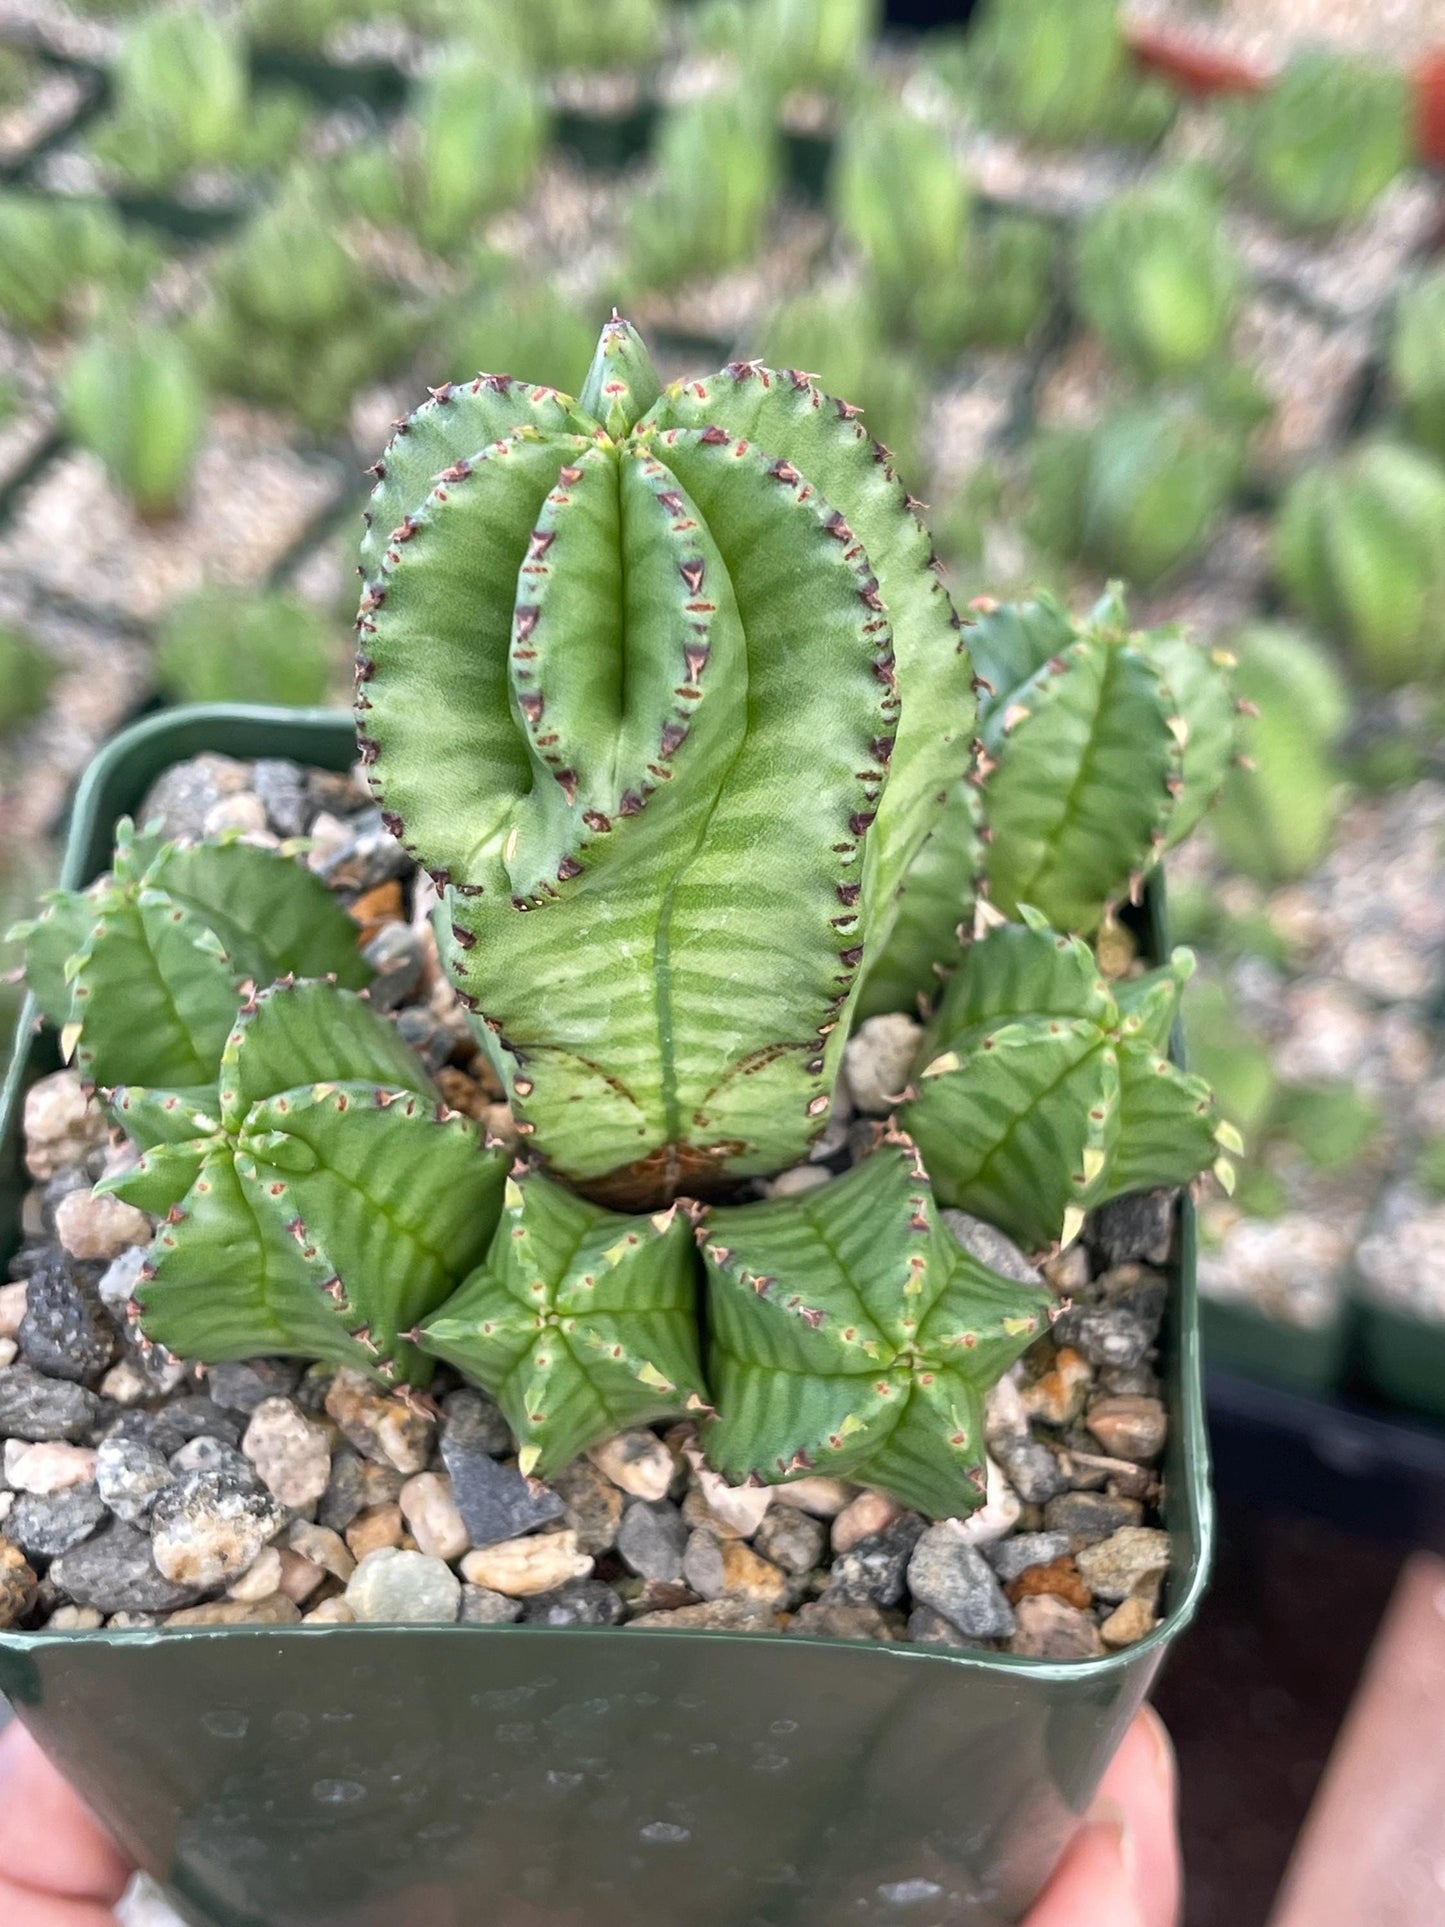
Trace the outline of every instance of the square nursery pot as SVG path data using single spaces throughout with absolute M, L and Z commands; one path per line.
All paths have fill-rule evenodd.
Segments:
M 1329 1321 L 1319 1326 L 1288 1325 L 1244 1303 L 1223 1302 L 1200 1296 L 1199 1317 L 1205 1364 L 1210 1371 L 1225 1371 L 1304 1394 L 1323 1397 L 1335 1389 L 1342 1377 L 1348 1343 L 1348 1321 L 1343 1304 Z
M 1045 1881 L 1171 1644 L 1196 1612 L 1213 1536 L 1194 1282 L 1193 1224 L 1185 1219 L 1182 1269 L 1162 1358 L 1173 1422 L 1165 1470 L 1175 1557 L 1159 1628 L 1130 1650 L 1095 1660 L 1058 1664 L 998 1654 L 769 1635 L 523 1627 L 320 1626 L 0 1635 L 0 1685 L 44 1748 L 187 1919 L 207 1927 L 455 1927 L 484 1911 L 502 1927 L 816 1927 L 829 1922 L 988 1927 L 1015 1921 Z M 346 768 L 355 754 L 350 721 L 341 714 L 221 707 L 172 710 L 132 726 L 90 765 L 75 805 L 63 880 L 78 886 L 107 865 L 113 824 L 166 766 L 205 750 Z M 34 1035 L 27 1010 L 3 1101 L 3 1212 L 13 1243 L 22 1196 L 20 1098 L 28 1081 L 57 1063 L 53 1037 Z
M 1371 1387 L 1390 1403 L 1445 1423 L 1445 1324 L 1425 1319 L 1387 1305 L 1361 1299 L 1356 1308 L 1356 1354 L 1362 1370 Z

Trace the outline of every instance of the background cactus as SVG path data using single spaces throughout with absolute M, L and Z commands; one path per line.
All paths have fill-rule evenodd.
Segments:
M 1385 442 L 1364 443 L 1337 463 L 1308 470 L 1296 480 L 1282 507 L 1276 531 L 1276 558 L 1280 575 L 1292 598 L 1319 626 L 1346 643 L 1359 670 L 1374 684 L 1390 687 L 1419 677 L 1436 678 L 1445 670 L 1445 470 L 1423 453 Z
M 913 1097 L 899 1115 L 928 1162 L 939 1199 L 996 1223 L 1029 1250 L 1073 1240 L 1088 1210 L 1128 1191 L 1185 1183 L 1212 1164 L 1226 1184 L 1233 1179 L 1224 1151 L 1241 1149 L 1234 1127 L 1222 1123 L 1209 1085 L 1171 1065 L 1166 1055 L 1182 988 L 1195 967 L 1191 953 L 1179 950 L 1162 969 L 1109 986 L 1085 942 L 1053 932 L 1039 914 L 1022 905 L 1020 924 L 1002 925 L 966 949 L 922 1041 Z
M 769 319 L 762 342 L 771 366 L 811 371 L 828 394 L 848 397 L 870 434 L 889 449 L 895 470 L 906 480 L 922 472 L 920 434 L 926 399 L 925 381 L 910 355 L 889 347 L 874 301 L 843 288 L 807 294 L 784 303 Z
M 554 387 L 571 394 L 582 386 L 596 340 L 591 312 L 544 281 L 538 281 L 497 258 L 484 255 L 475 265 L 473 283 L 461 300 L 448 303 L 442 321 L 440 350 L 447 366 L 462 369 L 496 368 L 517 374 L 535 385 Z
M 703 1431 L 709 1459 L 730 1482 L 776 1483 L 816 1473 L 855 1478 L 933 1516 L 958 1517 L 978 1506 L 984 1495 L 983 1394 L 1047 1325 L 1052 1294 L 998 1277 L 960 1247 L 940 1220 L 918 1152 L 906 1142 L 891 1144 L 823 1188 L 777 1201 L 710 1210 L 700 1237 L 708 1273 L 709 1364 L 718 1409 Z
M 343 985 L 363 986 L 370 974 L 357 949 L 357 928 L 322 881 L 293 859 L 232 838 L 188 847 L 166 843 L 121 821 L 111 872 L 83 892 L 54 892 L 40 918 L 12 933 L 26 939 L 26 980 L 87 1078 L 102 1086 L 137 1083 L 170 1089 L 210 1086 L 247 985 L 268 985 L 284 975 L 333 976 Z
M 961 43 L 954 73 L 981 117 L 1036 140 L 1061 143 L 1099 137 L 1146 141 L 1161 135 L 1173 114 L 1173 99 L 1166 87 L 1137 74 L 1123 30 L 1117 0 L 987 0 Z
M 1409 435 L 1437 456 L 1445 458 L 1445 271 L 1434 269 L 1423 274 L 1401 294 L 1394 317 L 1389 347 L 1390 384 Z
M 143 518 L 164 519 L 176 512 L 182 503 L 207 422 L 206 396 L 187 349 L 174 333 L 142 322 L 126 322 L 94 334 L 76 349 L 62 376 L 62 401 L 67 426 L 74 439 L 100 457 L 115 484 L 128 495 Z
M 32 334 L 46 334 L 58 328 L 78 299 L 89 287 L 139 282 L 155 265 L 156 249 L 129 237 L 113 211 L 104 202 L 87 200 L 63 201 L 48 199 L 21 188 L 4 187 L 0 189 L 0 316 Z
M 1273 212 L 1300 226 L 1330 225 L 1362 216 L 1406 167 L 1411 157 L 1411 105 L 1409 84 L 1403 70 L 1335 51 L 1305 50 L 1293 56 L 1275 85 L 1240 102 L 1233 120 L 1246 181 L 1252 192 Z
M 273 1353 L 299 1355 L 366 1370 L 389 1382 L 425 1383 L 432 1366 L 410 1335 L 478 1259 L 496 1221 L 505 1168 L 503 1153 L 482 1147 L 477 1125 L 446 1111 L 422 1066 L 389 1023 L 357 996 L 323 983 L 285 983 L 254 993 L 233 1017 L 210 1089 L 182 1091 L 129 1088 L 115 1094 L 112 1114 L 143 1151 L 139 1164 L 98 1187 L 163 1219 L 136 1288 L 143 1332 L 180 1355 L 209 1362 Z
M 478 219 L 518 198 L 536 171 L 548 130 L 548 115 L 535 85 L 525 72 L 499 68 L 494 55 L 479 50 L 448 60 L 424 84 L 416 108 L 416 151 L 407 157 L 408 198 L 420 236 L 429 244 L 446 250 L 465 239 Z
M 673 1206 L 651 1217 L 629 1217 L 600 1209 L 536 1173 L 519 1173 L 506 1181 L 502 1214 L 486 1260 L 428 1322 L 419 1338 L 425 1350 L 452 1363 L 496 1397 L 517 1440 L 521 1471 L 547 1479 L 582 1451 L 629 1426 L 705 1408 L 706 1396 L 698 1354 L 695 1264 L 691 1222 Z
M 8 737 L 19 731 L 43 709 L 58 670 L 58 663 L 42 646 L 23 630 L 0 624 L 0 736 Z
M 333 625 L 312 606 L 288 594 L 253 595 L 218 587 L 200 591 L 177 607 L 162 624 L 157 637 L 156 668 L 163 689 L 175 700 L 190 702 L 247 702 L 305 706 L 322 703 L 336 685 L 339 657 Z
M 701 48 L 729 52 L 746 66 L 750 79 L 784 90 L 801 89 L 834 92 L 845 89 L 861 73 L 870 43 L 877 33 L 883 10 L 878 0 L 711 0 L 700 9 L 694 38 Z
M 638 287 L 668 289 L 694 276 L 719 273 L 751 258 L 759 248 L 781 184 L 781 159 L 776 130 L 767 100 L 744 88 L 691 100 L 667 111 L 656 137 L 657 179 L 629 210 L 628 273 Z
M 1216 358 L 1226 347 L 1244 284 L 1240 262 L 1228 237 L 1217 200 L 1197 176 L 1179 173 L 1101 204 L 1081 225 L 1075 248 L 1075 295 L 1084 320 L 1117 356 L 1149 375 L 1182 375 Z
M 455 977 L 478 1011 L 524 1126 L 553 1168 L 611 1202 L 666 1203 L 680 1191 L 794 1162 L 823 1127 L 861 962 L 886 937 L 900 879 L 966 762 L 973 712 L 968 657 L 909 499 L 853 415 L 804 378 L 745 365 L 663 392 L 637 335 L 618 321 L 606 328 L 580 403 L 500 378 L 442 388 L 387 449 L 370 512 L 358 662 L 360 741 L 388 823 L 444 884 Z

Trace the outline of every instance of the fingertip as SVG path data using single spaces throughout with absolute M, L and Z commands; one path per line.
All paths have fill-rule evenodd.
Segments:
M 18 1720 L 0 1734 L 0 1888 L 7 1881 L 35 1894 L 69 1900 L 114 1903 L 125 1889 L 131 1869 L 58 1769 L 54 1767 Z
M 1131 1831 L 1123 1809 L 1108 1799 L 1099 1802 L 1074 1837 L 1046 1891 L 1028 1917 L 1023 1927 L 1081 1927 L 1081 1923 L 1107 1923 L 1107 1927 L 1146 1927 L 1136 1898 Z

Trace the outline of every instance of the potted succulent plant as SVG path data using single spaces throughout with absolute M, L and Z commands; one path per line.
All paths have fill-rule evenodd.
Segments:
M 462 1574 L 501 1607 L 551 1589 L 528 1624 L 456 1624 L 461 1589 L 443 1554 L 377 1545 L 307 1624 L 285 1591 L 176 1606 L 326 1544 L 310 1498 L 193 1437 L 146 1495 L 49 1566 L 52 1599 L 128 1557 L 152 1604 L 93 1630 L 0 1633 L 0 1686 L 126 1844 L 203 1923 L 441 1919 L 492 1894 L 519 1913 L 597 1921 L 1014 1920 L 1041 1886 L 1203 1581 L 1210 1536 L 1185 1183 L 1238 1146 L 1206 1087 L 1168 1056 L 1188 953 L 1145 967 L 1128 900 L 1219 789 L 1234 749 L 1228 665 L 1173 631 L 1131 634 L 1117 595 L 1079 624 L 1050 601 L 956 613 L 886 451 L 807 376 L 750 363 L 663 389 L 635 332 L 613 317 L 578 400 L 501 376 L 441 386 L 378 462 L 363 554 L 356 734 L 393 863 L 415 856 L 435 893 L 439 954 L 508 1110 L 517 1153 L 450 1102 L 467 1084 L 387 1012 L 386 949 L 364 953 L 323 872 L 234 834 L 180 844 L 117 821 L 162 766 L 201 747 L 345 767 L 346 725 L 315 712 L 196 710 L 146 722 L 99 761 L 78 804 L 66 885 L 28 934 L 28 984 L 117 1133 L 107 1174 L 84 1203 L 155 1224 L 124 1318 L 161 1355 L 211 1364 L 297 1357 L 336 1428 L 426 1480 L 438 1361 L 463 1380 L 470 1427 L 500 1409 L 515 1536 L 473 1537 Z M 687 1489 L 685 1585 L 634 1572 L 612 1585 L 559 1520 L 569 1466 L 622 1477 L 634 1539 L 673 1517 L 666 1495 Z M 1056 1494 L 1052 1581 L 1114 1608 L 1105 1626 L 1053 1596 L 1086 1637 L 1071 1659 L 1009 1634 L 1038 1580 L 997 1551 L 1018 1527 L 1045 1522 Z M 849 1502 L 887 1522 L 854 1546 L 784 1565 L 785 1512 Z M 1015 1360 L 1048 1348 L 1028 1393 L 1057 1429 L 1056 1451 L 1009 1429 Z M 1079 1433 L 1079 1349 L 1097 1340 L 1116 1375 Z M 1173 1261 L 1177 1280 L 1159 1356 L 1168 1406 L 1140 1395 Z M 24 1032 L 6 1103 L 14 1161 L 19 1091 L 40 1065 Z M 25 1364 L 0 1370 L 0 1413 L 36 1395 Z M 836 1093 L 845 1061 L 863 1116 L 845 1131 Z M 62 1262 L 31 1233 L 21 1277 Z M 9 1598 L 25 1593 L 23 1545 L 5 1551 Z M 390 1593 L 399 1558 L 428 1595 Z M 1094 1282 L 1085 1244 L 1116 1268 Z M 561 1609 L 582 1584 L 590 1618 Z

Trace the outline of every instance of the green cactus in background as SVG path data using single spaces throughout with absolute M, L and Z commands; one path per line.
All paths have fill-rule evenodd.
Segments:
M 1183 375 L 1217 358 L 1226 348 L 1244 285 L 1241 264 L 1225 230 L 1218 202 L 1197 176 L 1184 174 L 1163 178 L 1103 204 L 1082 222 L 1075 249 L 1075 293 L 1084 320 L 1120 358 L 1148 375 Z
M 1423 274 L 1401 294 L 1393 319 L 1389 343 L 1389 383 L 1410 437 L 1438 457 L 1445 458 L 1445 270 L 1435 268 Z
M 305 117 L 300 101 L 276 93 L 252 94 L 245 46 L 235 27 L 194 8 L 162 7 L 147 14 L 126 30 L 111 71 L 112 110 L 90 139 L 95 154 L 107 166 L 139 186 L 154 188 L 168 185 L 194 169 L 219 166 L 272 167 L 294 147 Z
M 6 625 L 0 625 L 0 737 L 7 737 L 19 731 L 45 708 L 59 666 L 55 658 L 26 632 Z
M 720 273 L 752 259 L 760 249 L 781 184 L 781 159 L 777 132 L 766 100 L 742 89 L 706 95 L 668 110 L 654 141 L 657 179 L 632 202 L 628 223 L 628 273 L 635 286 L 668 290 L 693 277 Z
M 1256 624 L 1236 640 L 1236 687 L 1254 718 L 1244 735 L 1245 760 L 1230 771 L 1211 825 L 1213 837 L 1233 867 L 1268 884 L 1307 876 L 1326 855 L 1340 806 L 1344 775 L 1336 749 L 1352 712 L 1350 693 L 1325 650 L 1311 637 L 1279 625 Z
M 521 1173 L 506 1182 L 502 1215 L 486 1259 L 427 1323 L 418 1339 L 424 1350 L 448 1361 L 496 1397 L 519 1445 L 521 1471 L 547 1479 L 582 1451 L 627 1427 L 706 1408 L 706 1395 L 698 1353 L 695 1259 L 690 1221 L 674 1206 L 650 1217 L 628 1217 L 593 1206 L 537 1173 Z
M 550 0 L 542 7 L 529 0 L 471 0 L 470 8 L 464 2 L 458 26 L 465 30 L 468 15 L 486 46 L 494 46 L 499 36 L 503 49 L 518 48 L 536 65 L 549 71 L 623 70 L 647 65 L 662 52 L 665 14 L 664 0 Z
M 1292 486 L 1282 507 L 1276 529 L 1276 558 L 1280 577 L 1293 600 L 1320 627 L 1343 641 L 1365 679 L 1384 688 L 1445 673 L 1445 469 L 1423 453 L 1381 441 L 1363 443 L 1332 463 L 1305 471 Z
M 873 303 L 867 295 L 849 288 L 805 292 L 782 305 L 766 323 L 763 349 L 771 366 L 809 371 L 828 394 L 847 396 L 871 434 L 888 449 L 898 473 L 907 479 L 922 474 L 921 434 L 926 398 L 925 382 L 910 356 L 888 346 Z
M 881 1489 L 933 1516 L 962 1517 L 984 1497 L 983 1394 L 1048 1325 L 1052 1294 L 999 1277 L 962 1249 L 939 1219 L 926 1172 L 908 1141 L 892 1143 L 823 1188 L 782 1200 L 709 1211 L 701 1238 L 708 1275 L 709 1364 L 718 1409 L 702 1434 L 710 1461 L 733 1483 L 776 1483 L 816 1473 L 850 1477 Z
M 1375 64 L 1348 54 L 1316 49 L 1296 53 L 1273 86 L 1241 100 L 1234 109 L 1233 125 L 1246 184 L 1264 205 L 1285 220 L 1306 227 L 1331 225 L 1361 217 L 1411 162 L 1412 112 L 1409 80 L 1401 68 Z
M 49 334 L 59 328 L 82 293 L 97 286 L 137 287 L 153 267 L 157 254 L 152 245 L 131 240 L 113 210 L 105 202 L 44 197 L 19 187 L 0 187 L 0 316 L 31 335 Z
M 1021 347 L 1033 336 L 1054 305 L 1058 238 L 1051 222 L 1025 215 L 991 213 L 976 220 L 968 245 L 958 321 L 960 342 L 983 347 Z
M 156 674 L 163 690 L 175 701 L 266 703 L 300 706 L 321 704 L 336 687 L 341 657 L 333 625 L 313 607 L 288 594 L 250 595 L 214 586 L 186 600 L 167 616 L 156 639 Z
M 439 318 L 439 352 L 444 365 L 456 368 L 506 370 L 533 384 L 572 393 L 582 386 L 595 343 L 595 331 L 588 311 L 547 282 L 535 278 L 497 257 L 481 261 L 473 288 L 458 300 L 448 302 Z
M 188 846 L 165 842 L 122 819 L 111 871 L 86 890 L 53 892 L 40 918 L 11 932 L 26 943 L 26 981 L 86 1078 L 103 1087 L 135 1083 L 174 1091 L 211 1086 L 245 991 L 287 976 L 333 976 L 341 985 L 361 987 L 371 974 L 358 951 L 358 929 L 324 883 L 296 860 L 232 838 Z
M 982 118 L 1033 140 L 1061 144 L 1096 138 L 1148 143 L 1163 135 L 1173 115 L 1175 102 L 1167 87 L 1138 73 L 1123 28 L 1118 0 L 986 0 L 947 67 Z
M 1183 985 L 1194 970 L 1193 956 L 1179 949 L 1164 969 L 1107 985 L 1087 944 L 1054 932 L 1037 912 L 1021 905 L 1022 923 L 1002 925 L 966 949 L 922 1041 L 912 1098 L 899 1115 L 928 1163 L 938 1198 L 1002 1228 L 1029 1250 L 1072 1241 L 1088 1210 L 1129 1191 L 1185 1183 L 1211 1165 L 1228 1188 L 1233 1171 L 1222 1152 L 1241 1149 L 1238 1133 L 1221 1119 L 1209 1085 L 1173 1066 L 1166 1055 Z
M 183 501 L 207 424 L 206 395 L 189 353 L 175 333 L 143 322 L 123 322 L 92 335 L 75 350 L 61 376 L 61 398 L 66 427 L 75 441 L 98 456 L 114 481 L 145 519 L 163 520 L 176 513 Z
M 747 58 L 751 71 L 782 87 L 835 92 L 844 88 L 861 74 L 870 48 L 880 28 L 883 10 L 880 0 L 755 0 L 755 4 L 735 9 L 737 23 L 732 46 Z
M 840 232 L 861 256 L 867 282 L 886 322 L 939 347 L 958 335 L 973 193 L 946 131 L 892 102 L 881 99 L 850 116 L 835 162 L 832 197 Z
M 1190 984 L 1183 1002 L 1187 1020 L 1189 1061 L 1214 1090 L 1220 1113 L 1254 1142 L 1262 1134 L 1277 1103 L 1279 1089 L 1267 1041 L 1243 1015 L 1225 983 L 1198 978 Z
M 298 1355 L 371 1372 L 388 1382 L 426 1383 L 432 1363 L 415 1345 L 413 1329 L 444 1301 L 484 1250 L 498 1213 L 505 1155 L 482 1144 L 476 1124 L 446 1111 L 419 1061 L 388 1022 L 357 996 L 324 983 L 281 983 L 255 993 L 233 1014 L 210 1088 L 126 1088 L 113 1094 L 112 1114 L 143 1152 L 138 1165 L 98 1186 L 162 1219 L 135 1291 L 144 1334 L 178 1354 L 210 1363 L 268 1353 Z M 124 1007 L 110 1006 L 109 1018 L 124 1021 Z
M 1047 430 L 1034 445 L 1028 527 L 1033 538 L 1055 554 L 1081 557 L 1142 587 L 1161 582 L 1201 552 L 1217 529 L 1242 475 L 1242 439 L 1237 427 L 1188 397 L 1125 402 L 1091 428 Z
M 678 1194 L 795 1162 L 824 1126 L 860 965 L 885 939 L 901 878 L 967 761 L 973 714 L 968 657 L 908 497 L 848 409 L 803 378 L 746 364 L 663 391 L 640 340 L 622 321 L 605 329 L 580 402 L 502 378 L 442 387 L 385 451 L 369 515 L 358 663 L 359 741 L 389 825 L 445 886 L 453 971 L 509 1084 L 523 1127 L 553 1169 L 609 1203 L 661 1206 Z
M 415 152 L 410 158 L 410 198 L 419 234 L 428 244 L 444 250 L 464 241 L 478 219 L 520 198 L 535 173 L 548 135 L 548 117 L 537 89 L 525 72 L 499 70 L 494 56 L 481 52 L 450 55 L 422 87 L 415 109 Z

